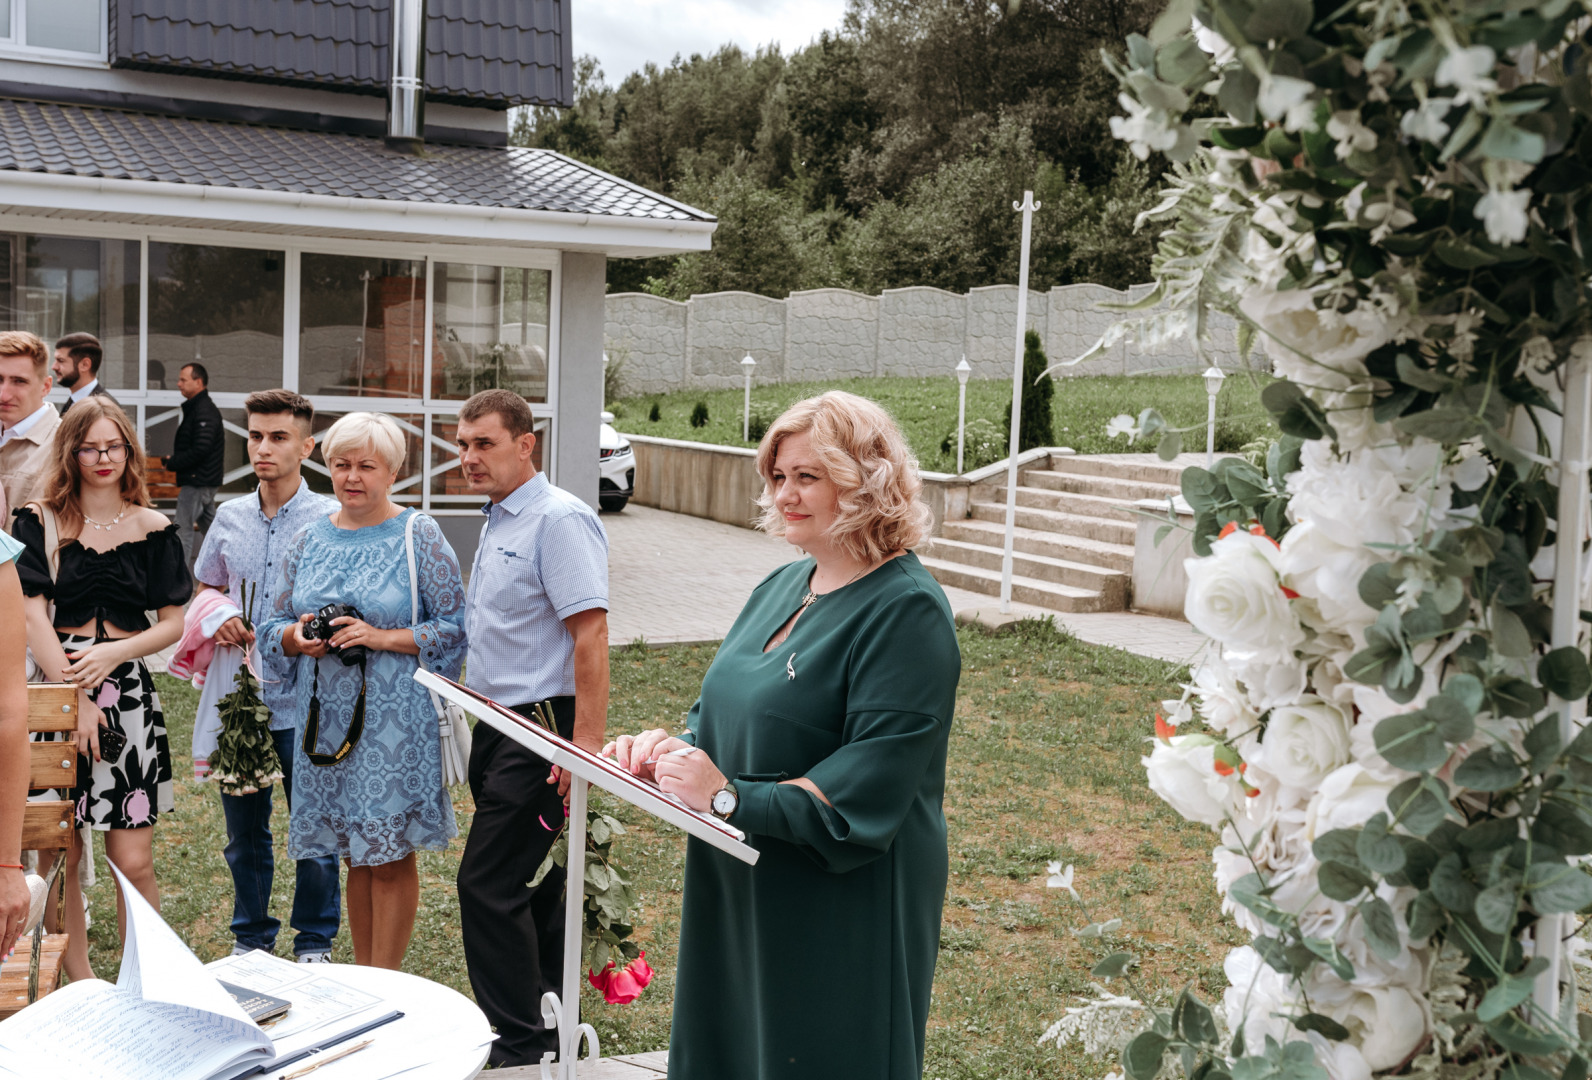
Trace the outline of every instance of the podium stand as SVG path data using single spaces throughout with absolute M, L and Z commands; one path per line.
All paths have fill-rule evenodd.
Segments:
M 555 1061 L 552 1052 L 544 1053 L 540 1072 L 543 1080 L 576 1080 L 580 1042 L 586 1041 L 589 1061 L 601 1058 L 598 1037 L 591 1025 L 580 1022 L 579 1005 L 583 976 L 582 935 L 584 924 L 584 872 L 588 786 L 595 785 L 752 866 L 760 854 L 744 843 L 744 834 L 720 819 L 691 810 L 648 781 L 642 780 L 511 710 L 447 678 L 419 669 L 414 680 L 554 765 L 570 773 L 566 891 L 566 915 L 562 995 L 546 993 L 541 1004 L 544 1021 L 558 1031 L 560 1049 Z

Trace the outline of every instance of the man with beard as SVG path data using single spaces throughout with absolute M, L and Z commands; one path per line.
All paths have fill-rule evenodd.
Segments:
M 64 416 L 74 404 L 91 395 L 105 395 L 112 401 L 116 400 L 97 378 L 103 355 L 101 344 L 95 335 L 84 332 L 67 334 L 56 342 L 52 370 L 57 384 L 71 392 L 69 399 L 61 408 L 60 413 Z

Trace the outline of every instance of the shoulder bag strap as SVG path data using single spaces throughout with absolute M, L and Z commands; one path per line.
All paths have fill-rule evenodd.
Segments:
M 405 544 L 411 596 L 411 632 L 419 619 L 419 595 L 417 567 L 413 536 L 415 523 L 420 515 L 417 510 L 411 514 L 405 525 Z M 435 692 L 427 688 L 435 710 L 440 718 L 444 717 L 444 704 Z M 417 665 L 424 667 L 423 663 L 417 656 Z

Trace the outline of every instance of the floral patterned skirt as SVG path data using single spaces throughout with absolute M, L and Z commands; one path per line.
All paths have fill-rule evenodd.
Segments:
M 152 827 L 159 812 L 170 812 L 174 806 L 171 757 L 161 703 L 144 660 L 136 659 L 118 666 L 91 697 L 104 713 L 106 726 L 126 735 L 126 746 L 118 759 L 93 762 L 91 758 L 79 757 L 78 782 L 72 792 L 78 824 L 99 830 Z M 59 633 L 60 641 L 68 653 L 85 648 L 95 640 L 88 636 Z

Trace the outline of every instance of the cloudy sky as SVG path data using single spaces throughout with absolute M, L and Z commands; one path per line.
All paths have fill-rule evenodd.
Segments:
M 777 41 L 786 53 L 802 47 L 824 30 L 838 28 L 845 10 L 845 0 L 583 0 L 572 9 L 575 55 L 592 54 L 598 58 L 610 85 L 617 85 L 627 74 L 652 61 L 665 66 L 676 54 L 707 53 L 729 41 L 749 50 Z

